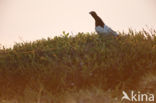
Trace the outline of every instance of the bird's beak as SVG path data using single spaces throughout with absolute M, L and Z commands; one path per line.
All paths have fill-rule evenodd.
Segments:
M 91 14 L 91 12 L 88 13 Z

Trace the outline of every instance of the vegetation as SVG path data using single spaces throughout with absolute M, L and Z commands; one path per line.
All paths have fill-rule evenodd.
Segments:
M 13 46 L 13 48 L 4 48 L 4 47 L 0 49 L 0 102 L 3 103 L 71 103 L 94 103 L 98 101 L 98 103 L 120 103 L 121 98 L 123 90 L 127 91 L 132 90 L 139 90 L 143 91 L 152 89 L 152 93 L 155 93 L 154 91 L 155 87 L 148 88 L 149 83 L 156 81 L 156 30 L 149 33 L 144 30 L 143 31 L 135 32 L 130 29 L 128 34 L 124 33 L 118 33 L 121 34 L 117 37 L 108 36 L 100 36 L 94 33 L 80 33 L 75 36 L 71 36 L 67 33 L 63 32 L 63 36 L 57 36 L 53 38 L 49 38 L 27 43 L 18 43 Z

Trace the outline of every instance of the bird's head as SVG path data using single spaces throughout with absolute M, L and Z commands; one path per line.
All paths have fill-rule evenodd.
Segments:
M 96 12 L 95 11 L 92 11 L 88 13 L 90 14 L 94 17 L 97 16 Z

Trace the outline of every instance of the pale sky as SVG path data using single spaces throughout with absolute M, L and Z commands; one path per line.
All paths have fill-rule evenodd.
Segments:
M 103 20 L 106 24 L 112 28 L 117 31 L 126 31 L 129 27 L 133 29 L 139 30 L 147 25 L 152 28 L 156 29 L 156 0 L 0 0 L 0 44 L 8 47 L 12 46 L 15 42 L 32 41 L 43 38 L 52 37 L 56 35 L 60 35 L 64 31 L 75 34 L 78 32 L 94 32 L 94 19 L 88 13 L 93 10 L 97 12 L 97 13 Z

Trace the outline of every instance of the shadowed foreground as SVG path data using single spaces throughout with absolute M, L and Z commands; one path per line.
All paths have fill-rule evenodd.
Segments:
M 7 48 L 0 49 L 0 103 L 121 103 L 122 91 L 132 91 L 130 90 L 145 92 L 156 93 L 156 36 L 156 32 L 154 31 L 149 34 L 146 31 L 134 32 L 131 29 L 128 34 L 120 33 L 119 37 L 105 36 L 101 36 L 94 34 L 88 34 L 80 33 L 75 36 L 69 36 L 69 34 L 63 33 L 63 36 L 39 40 L 29 43 L 24 43 L 16 44 L 13 48 L 5 49 Z M 129 103 L 126 100 L 125 103 Z

